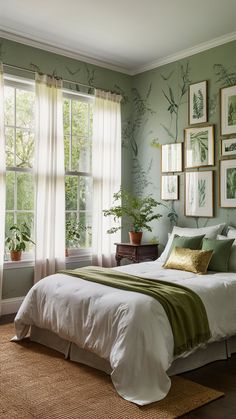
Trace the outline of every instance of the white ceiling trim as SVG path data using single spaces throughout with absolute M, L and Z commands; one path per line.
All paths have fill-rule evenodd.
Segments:
M 89 57 L 82 54 L 78 51 L 74 51 L 62 48 L 58 45 L 52 45 L 39 38 L 32 39 L 28 35 L 20 33 L 19 31 L 14 33 L 9 29 L 1 27 L 0 30 L 0 37 L 13 41 L 25 44 L 26 45 L 64 56 L 94 65 L 100 67 L 130 75 L 134 75 L 142 73 L 170 63 L 207 50 L 232 41 L 236 40 L 236 32 L 232 32 L 207 42 L 202 43 L 190 48 L 188 48 L 177 53 L 173 54 L 152 62 L 148 64 L 131 69 L 126 68 L 103 61 L 91 56 Z
M 195 46 L 170 55 L 155 61 L 151 63 L 137 68 L 133 70 L 131 74 L 134 75 L 142 73 L 146 71 L 155 69 L 156 68 L 179 60 L 196 54 L 207 50 L 224 44 L 232 41 L 236 40 L 236 32 L 232 32 L 230 33 L 216 38 L 210 41 L 199 44 Z
M 85 56 L 78 51 L 74 51 L 67 49 L 62 48 L 58 45 L 54 45 L 50 44 L 39 38 L 35 38 L 33 39 L 29 36 L 27 34 L 23 34 L 19 32 L 11 32 L 11 30 L 6 30 L 1 25 L 0 30 L 0 37 L 16 42 L 40 49 L 60 55 L 64 56 L 90 64 L 111 70 L 131 75 L 133 73 L 129 69 L 100 60 L 94 57 Z

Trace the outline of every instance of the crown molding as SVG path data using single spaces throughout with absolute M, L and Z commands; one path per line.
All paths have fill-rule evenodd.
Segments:
M 39 37 L 31 38 L 31 36 L 25 33 L 18 31 L 10 31 L 12 29 L 1 26 L 0 29 L 0 37 L 4 38 L 8 40 L 24 44 L 28 46 L 36 48 L 53 53 L 67 57 L 100 67 L 110 70 L 126 74 L 131 76 L 131 71 L 124 67 L 118 65 L 114 65 L 105 61 L 103 61 L 95 57 L 87 56 L 79 51 L 63 48 L 58 45 L 49 43 Z
M 203 43 L 201 43 L 193 47 L 185 49 L 174 54 L 171 54 L 167 56 L 146 64 L 145 65 L 132 68 L 127 68 L 117 65 L 112 64 L 94 57 L 84 55 L 79 51 L 71 50 L 47 43 L 45 40 L 38 38 L 33 39 L 25 33 L 19 32 L 12 32 L 11 29 L 1 26 L 0 29 L 0 37 L 36 48 L 40 49 L 87 63 L 110 70 L 126 74 L 132 76 L 142 73 L 173 62 L 180 60 L 226 43 L 236 40 L 236 32 L 233 32 Z
M 179 60 L 196 54 L 207 50 L 224 44 L 232 41 L 236 40 L 236 32 L 232 32 L 230 33 L 216 38 L 210 41 L 204 42 L 190 48 L 188 48 L 177 53 L 169 55 L 165 57 L 152 62 L 149 64 L 132 69 L 131 75 L 136 75 L 156 68 Z

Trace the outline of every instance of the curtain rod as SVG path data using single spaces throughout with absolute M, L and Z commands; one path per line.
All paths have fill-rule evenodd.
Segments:
M 33 70 L 28 69 L 23 67 L 15 66 L 17 65 L 12 65 L 4 63 L 3 62 L 3 66 L 22 71 L 25 71 L 30 73 L 35 74 L 35 71 Z M 61 80 L 64 82 L 66 82 L 72 84 L 83 86 L 83 87 L 95 89 L 95 87 L 91 85 L 89 85 L 82 83 L 69 80 L 63 79 Z

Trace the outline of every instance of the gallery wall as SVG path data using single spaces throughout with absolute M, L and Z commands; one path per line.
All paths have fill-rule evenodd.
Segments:
M 132 94 L 133 112 L 133 125 L 136 125 L 132 161 L 133 186 L 135 191 L 141 193 L 151 193 L 159 202 L 160 198 L 160 190 L 161 172 L 160 168 L 161 158 L 161 144 L 165 144 L 184 141 L 184 130 L 188 126 L 188 88 L 189 84 L 207 80 L 208 86 L 208 124 L 213 124 L 215 133 L 214 139 L 215 151 L 215 163 L 213 167 L 203 168 L 196 170 L 213 170 L 214 184 L 213 196 L 214 206 L 214 218 L 200 217 L 184 217 L 184 173 L 179 174 L 179 201 L 162 201 L 168 208 L 162 206 L 158 208 L 163 215 L 159 222 L 153 224 L 153 233 L 145 235 L 147 240 L 155 238 L 161 243 L 160 248 L 166 243 L 168 233 L 174 223 L 183 226 L 199 227 L 224 222 L 236 225 L 236 208 L 219 208 L 219 165 L 221 136 L 220 131 L 220 89 L 225 86 L 236 85 L 236 41 L 226 44 L 138 75 L 133 78 Z

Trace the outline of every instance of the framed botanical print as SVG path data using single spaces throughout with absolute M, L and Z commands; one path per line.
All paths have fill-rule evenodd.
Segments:
M 213 217 L 213 171 L 193 171 L 191 172 L 185 172 L 185 216 L 202 217 Z
M 161 182 L 161 199 L 164 200 L 178 200 L 178 175 L 162 175 Z
M 191 125 L 195 124 L 206 123 L 207 121 L 207 82 L 206 80 L 204 81 L 192 84 L 189 85 L 189 124 Z
M 210 126 L 192 127 L 184 129 L 185 135 L 185 168 L 194 168 L 214 165 L 214 129 L 213 125 Z
M 182 170 L 182 143 L 172 143 L 170 144 L 166 144 L 161 146 L 161 169 L 162 173 L 175 172 L 181 172 Z
M 230 160 L 221 160 L 220 163 L 220 206 L 223 207 L 236 207 L 236 159 L 232 159 Z
M 224 137 L 221 141 L 221 155 L 226 157 L 227 156 L 231 156 L 236 155 L 236 138 L 230 138 L 224 139 Z
M 236 133 L 236 85 L 227 87 L 221 89 L 221 134 L 223 135 L 234 134 Z

